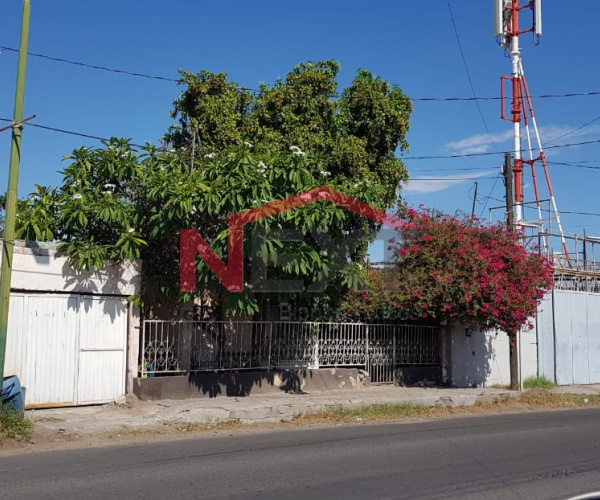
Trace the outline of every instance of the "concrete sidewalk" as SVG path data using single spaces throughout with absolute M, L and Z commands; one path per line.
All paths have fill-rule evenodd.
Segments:
M 283 393 L 242 397 L 221 397 L 210 399 L 165 400 L 148 402 L 135 401 L 129 404 L 111 404 L 99 406 L 29 410 L 26 414 L 35 421 L 37 428 L 55 432 L 83 434 L 93 434 L 130 429 L 150 428 L 165 423 L 212 423 L 234 419 L 246 423 L 277 422 L 291 420 L 298 415 L 336 407 L 352 407 L 375 404 L 407 404 L 427 406 L 472 406 L 477 402 L 517 396 L 518 392 L 501 389 L 482 388 L 466 389 L 444 388 L 409 388 L 386 385 L 352 390 L 342 390 L 296 394 Z
M 588 395 L 600 395 L 600 384 L 588 384 L 586 385 L 581 385 L 559 386 L 553 388 L 550 392 L 561 394 Z

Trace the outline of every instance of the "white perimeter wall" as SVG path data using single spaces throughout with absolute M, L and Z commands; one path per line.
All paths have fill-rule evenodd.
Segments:
M 533 376 L 544 376 L 559 385 L 600 383 L 600 294 L 567 290 L 555 290 L 546 295 L 539 306 L 536 318 L 531 321 L 536 328 L 523 330 L 520 343 L 523 379 Z M 474 386 L 507 385 L 510 381 L 508 336 L 501 332 L 485 332 L 475 331 L 466 336 L 463 326 L 454 326 L 446 332 L 447 377 L 451 384 L 460 387 Z
M 538 318 L 538 325 L 540 330 L 539 345 L 540 373 L 560 385 L 600 383 L 600 294 L 576 291 L 556 290 L 544 298 Z
M 57 253 L 53 244 L 41 244 L 36 248 L 32 248 L 21 242 L 16 242 L 14 251 L 12 281 L 11 286 L 12 290 L 44 292 L 69 292 L 98 295 L 118 295 L 127 296 L 134 295 L 138 292 L 140 284 L 140 270 L 141 266 L 139 262 L 108 266 L 104 270 L 95 272 L 77 271 L 68 266 L 68 259 L 65 255 Z
M 446 331 L 449 338 L 449 365 L 447 371 L 451 385 L 458 387 L 488 387 L 494 385 L 510 385 L 509 343 L 507 334 L 498 330 L 486 331 L 474 330 L 467 333 L 462 325 L 456 325 Z M 536 330 L 525 329 L 521 335 L 521 350 L 522 372 L 523 379 L 537 375 L 537 343 Z

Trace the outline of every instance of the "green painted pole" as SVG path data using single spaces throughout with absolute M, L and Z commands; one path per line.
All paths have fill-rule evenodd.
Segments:
M 0 384 L 3 379 L 4 373 L 11 281 L 15 231 L 15 225 L 17 202 L 17 195 L 21 150 L 22 125 L 13 126 L 10 154 L 8 186 L 6 197 L 6 206 L 5 221 L 2 250 L 2 259 L 0 275 Z M 20 122 L 23 118 L 26 69 L 28 47 L 30 16 L 30 0 L 23 0 L 23 8 L 17 72 L 16 88 L 14 106 L 13 123 Z

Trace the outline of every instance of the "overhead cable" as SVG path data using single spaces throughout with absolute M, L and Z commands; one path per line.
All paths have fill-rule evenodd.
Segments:
M 131 71 L 66 59 L 39 53 L 27 52 L 30 56 L 96 70 L 114 73 L 118 74 L 174 83 L 178 83 L 182 80 L 176 78 Z M 501 96 L 489 96 L 485 97 L 409 97 L 413 101 L 431 102 L 474 101 L 496 101 L 501 99 Z M 550 98 L 563 98 L 593 96 L 600 95 L 600 91 L 591 91 L 589 92 L 581 92 L 559 93 L 535 95 L 530 97 L 535 99 Z M 3 45 L 0 48 L 0 52 L 5 51 L 18 53 L 18 49 Z M 238 89 L 254 93 L 260 93 L 261 90 L 242 86 Z M 361 96 L 365 99 L 379 99 L 378 97 L 368 96 Z M 334 95 L 328 95 L 328 97 L 339 97 Z

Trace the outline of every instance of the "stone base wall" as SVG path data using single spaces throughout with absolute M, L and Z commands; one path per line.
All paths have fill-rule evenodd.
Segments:
M 225 396 L 235 396 L 240 397 L 256 394 L 279 393 L 279 392 L 296 393 L 346 389 L 361 389 L 369 384 L 369 379 L 364 371 L 354 368 L 338 369 L 287 369 L 265 372 L 205 373 L 196 373 L 185 376 L 168 376 L 149 378 L 136 378 L 133 382 L 133 392 L 140 400 L 147 401 L 165 399 L 180 399 Z
M 400 366 L 395 369 L 395 378 L 397 385 L 404 386 L 408 386 L 417 385 L 421 386 L 436 385 L 440 385 L 443 383 L 442 376 L 442 367 L 439 365 L 425 366 Z

